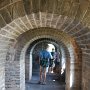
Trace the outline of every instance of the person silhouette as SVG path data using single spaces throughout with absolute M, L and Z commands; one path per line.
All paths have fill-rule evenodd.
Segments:
M 49 65 L 49 61 L 51 57 L 51 55 L 49 51 L 48 52 L 48 48 L 49 46 L 44 44 L 44 46 L 43 50 L 40 51 L 39 56 L 40 70 L 40 79 L 39 84 L 46 84 L 46 76 L 47 72 L 46 71 Z M 44 78 L 42 78 L 43 76 L 42 75 L 44 74 Z
M 55 49 L 53 47 L 51 52 L 52 58 L 50 58 L 49 63 L 49 72 L 52 73 L 53 73 L 53 69 L 55 66 Z

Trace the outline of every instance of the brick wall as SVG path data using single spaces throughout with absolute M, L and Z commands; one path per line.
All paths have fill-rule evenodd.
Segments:
M 81 86 L 81 82 L 80 84 L 79 81 L 81 81 L 81 78 L 80 79 L 79 77 L 81 77 L 81 73 L 80 74 L 81 70 L 81 67 L 78 65 L 81 65 L 80 59 L 77 58 L 77 54 L 80 54 L 78 49 L 77 51 L 72 47 L 76 47 L 77 46 L 77 44 L 72 45 L 74 44 L 73 43 L 75 42 L 71 41 L 71 43 L 69 38 L 69 42 L 68 40 L 65 45 L 66 45 L 68 49 L 67 50 L 68 50 L 70 51 L 67 51 L 66 56 L 67 56 L 66 59 L 67 59 L 66 63 L 67 63 L 66 67 L 69 69 L 66 69 L 66 86 L 67 90 L 74 89 L 72 90 L 78 89 L 76 90 L 80 90 Z M 36 36 L 38 34 L 34 32 L 36 32 L 36 29 L 35 29 L 31 32 L 29 32 L 22 34 L 23 35 L 19 37 L 21 38 L 18 38 L 20 45 L 18 49 L 21 49 L 19 51 L 23 50 L 21 48 L 28 42 L 30 42 L 31 44 L 31 42 L 36 40 L 40 38 L 43 38 L 43 36 L 45 32 L 42 31 L 42 29 L 37 29 L 37 30 L 39 37 L 37 36 L 35 40 L 33 36 Z M 59 38 L 63 36 L 60 36 L 64 34 L 59 35 L 59 31 L 58 34 L 56 34 L 57 30 L 56 32 L 55 30 L 54 35 L 57 35 L 52 37 L 54 38 L 50 37 L 53 39 L 54 39 L 61 44 L 59 40 L 62 40 Z M 48 30 L 53 30 L 51 29 L 45 29 L 49 31 L 47 33 L 46 31 L 46 36 L 48 34 L 52 36 L 54 34 L 52 33 Z M 70 80 L 70 79 L 75 80 L 73 82 L 71 81 Z M 70 57 L 71 58 L 68 58 L 69 57 L 68 55 L 70 53 Z M 70 83 L 73 83 L 71 87 L 70 84 Z M 66 50 L 65 48 L 65 51 L 63 52 L 66 52 Z M 72 74 L 72 78 L 70 77 Z M 44 39 L 46 37 L 45 35 Z M 64 46 L 64 44 L 61 45 Z M 27 49 L 26 47 L 25 51 Z M 78 78 L 79 78 L 79 80 L 78 82 Z M 76 84 L 77 82 L 78 84 L 79 85 Z M 28 39 L 27 37 L 28 35 Z M 63 40 L 65 40 L 64 38 Z M 76 46 L 75 46 L 73 45 L 76 45 Z M 31 34 L 32 33 L 34 34 Z M 29 61 L 29 58 L 28 59 Z
M 1 58 L 0 61 L 0 88 L 1 90 L 5 90 L 5 59 Z
M 44 32 L 44 35 L 50 35 L 50 33 L 53 33 L 52 37 L 54 37 L 56 34 L 56 36 L 61 38 L 59 39 L 64 42 L 62 43 L 66 43 L 68 41 L 69 37 L 67 37 L 70 36 L 75 39 L 82 51 L 82 90 L 88 90 L 89 88 L 90 78 L 88 77 L 90 74 L 89 70 L 90 66 L 89 67 L 90 59 L 89 61 L 90 55 L 90 17 L 90 7 L 89 9 L 90 4 L 88 0 L 76 0 L 72 1 L 64 0 L 32 0 L 12 0 L 6 1 L 8 0 L 1 0 L 0 3 L 0 42 L 0 51 L 6 53 L 6 50 L 10 40 L 13 39 L 17 39 L 20 35 L 29 30 L 30 30 L 31 34 L 27 34 L 27 38 L 28 40 L 28 36 L 32 36 L 32 29 L 42 27 L 47 27 L 56 29 L 59 32 L 57 33 L 51 31 L 49 32 L 48 30 L 48 33 Z M 66 34 L 61 35 L 63 34 L 62 33 L 61 31 L 62 31 L 68 34 L 68 36 Z M 3 71 L 4 73 L 4 66 L 1 73 L 2 74 Z M 2 80 L 4 80 L 4 77 L 1 76 Z M 6 56 L 1 54 L 0 52 L 0 56 Z M 3 63 L 0 67 L 2 68 Z M 38 38 L 38 33 L 36 35 Z M 22 43 L 24 46 L 24 42 Z M 68 42 L 66 45 L 68 46 Z M 3 84 L 1 86 L 5 84 L 3 82 Z M 2 57 L 1 60 L 3 60 Z M 2 88 L 2 87 L 0 88 L 1 90 Z M 45 31 L 44 28 L 43 30 Z M 61 32 L 61 34 L 59 33 Z M 22 39 L 24 40 L 24 38 Z

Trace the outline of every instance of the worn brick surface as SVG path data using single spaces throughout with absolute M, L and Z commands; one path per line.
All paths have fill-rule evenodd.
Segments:
M 23 39 L 19 40 L 21 42 L 22 40 L 21 46 L 19 43 L 17 46 L 17 48 L 19 44 L 19 50 L 16 52 L 16 56 L 15 60 L 18 61 L 16 60 L 20 57 L 20 53 L 22 48 L 27 42 L 25 41 L 29 41 L 31 37 L 32 37 L 32 39 L 31 41 L 36 40 L 34 39 L 33 38 L 38 38 L 43 36 L 38 36 L 39 34 L 40 33 L 44 35 L 45 36 L 44 38 L 48 37 L 49 35 L 49 38 L 56 37 L 58 38 L 53 38 L 53 39 L 58 40 L 58 39 L 65 44 L 70 52 L 68 52 L 71 56 L 70 55 L 72 62 L 71 60 L 72 64 L 74 61 L 77 63 L 79 59 L 82 64 L 82 90 L 89 90 L 90 86 L 90 77 L 89 79 L 90 72 L 89 70 L 90 66 L 90 59 L 89 61 L 90 55 L 90 5 L 89 0 L 46 0 L 5 0 L 1 0 L 0 3 L 0 58 L 4 58 L 5 56 L 4 54 L 9 50 L 8 47 L 8 46 L 12 39 L 15 40 L 27 31 L 30 31 L 30 34 L 25 34 L 26 36 L 26 38 L 21 38 Z M 4 90 L 5 86 L 5 84 L 8 83 L 3 81 L 7 78 L 3 76 L 2 72 L 4 73 L 5 72 L 4 68 L 9 68 L 8 69 L 7 72 L 9 72 L 10 68 L 12 68 L 12 65 L 11 67 L 9 61 L 8 63 L 5 67 L 3 65 L 3 68 L 0 64 L 0 68 L 2 69 L 1 75 L 0 73 L 0 81 L 4 83 L 0 83 L 0 89 L 3 90 Z M 38 31 L 33 32 L 34 28 L 39 28 L 41 27 L 55 28 L 55 29 L 57 32 L 58 33 L 54 32 L 54 29 L 50 30 L 47 31 L 46 29 L 42 28 L 41 29 L 40 31 L 36 30 Z M 72 37 L 72 39 L 74 38 L 78 45 L 79 46 L 77 47 L 75 46 L 71 48 L 70 47 L 71 43 L 73 45 L 71 41 L 70 41 Z M 65 89 L 69 90 L 80 90 L 79 86 L 77 84 L 77 88 L 76 86 L 71 88 L 69 87 Z M 13 85 L 11 85 L 9 89 L 7 87 L 7 90 L 12 90 L 13 87 L 13 89 L 16 87 Z M 82 50 L 82 53 L 84 54 L 78 53 L 78 47 Z M 68 81 L 70 78 L 69 79 L 67 78 L 67 86 L 70 86 L 70 81 Z M 19 85 L 22 82 L 19 82 L 17 88 L 19 88 L 14 90 L 19 90 L 20 89 Z M 7 77 L 8 79 L 8 76 L 11 80 L 12 78 L 13 77 L 10 78 L 10 72 Z M 10 80 L 9 84 L 13 84 L 12 82 L 14 81 Z M 16 70 L 20 70 L 18 71 L 21 72 L 19 66 Z M 77 69 L 79 66 L 75 64 L 76 65 L 75 69 Z M 13 67 L 15 67 L 15 64 L 12 63 Z M 82 63 L 80 59 L 80 57 L 82 59 Z M 72 53 L 74 51 L 77 53 Z M 3 62 L 1 61 L 0 61 L 1 64 Z M 8 65 L 10 66 L 8 67 L 6 67 Z M 76 81 L 77 83 L 80 81 Z M 63 31 L 64 33 L 60 32 Z M 69 65 L 68 68 L 70 68 Z M 70 70 L 68 69 L 67 69 L 68 71 Z M 13 71 L 14 73 L 15 71 L 15 70 Z M 70 76 L 69 73 L 68 76 Z M 21 79 L 23 77 L 22 75 Z M 14 82 L 16 85 L 15 81 Z

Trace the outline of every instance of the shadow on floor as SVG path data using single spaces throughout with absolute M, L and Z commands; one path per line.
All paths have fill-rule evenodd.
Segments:
M 65 90 L 65 83 L 60 81 L 60 79 L 56 77 L 59 77 L 57 75 L 53 73 L 54 74 L 47 74 L 47 78 L 46 85 L 44 85 L 38 84 L 39 78 L 39 73 L 37 72 L 33 72 L 33 75 L 31 76 L 33 76 L 31 80 L 32 81 L 26 81 L 26 90 Z

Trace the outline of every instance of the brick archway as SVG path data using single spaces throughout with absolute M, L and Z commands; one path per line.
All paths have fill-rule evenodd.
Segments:
M 89 3 L 90 1 L 82 0 L 83 1 L 77 0 L 70 2 L 66 1 L 68 0 L 61 0 L 63 1 L 58 0 L 56 3 L 56 0 L 51 1 L 49 0 L 44 2 L 43 0 L 35 1 L 37 0 L 28 0 L 28 2 L 24 0 L 11 1 L 11 0 L 8 2 L 5 0 L 1 2 L 0 7 L 0 44 L 1 50 L 0 48 L 1 63 L 0 68 L 2 72 L 0 72 L 1 76 L 0 81 L 2 81 L 1 85 L 1 89 L 5 89 L 5 85 L 4 81 L 7 81 L 5 77 L 5 75 L 8 75 L 5 72 L 6 67 L 8 66 L 6 60 L 6 55 L 9 50 L 12 49 L 12 45 L 9 44 L 13 43 L 12 39 L 14 40 L 22 34 L 28 30 L 32 32 L 32 31 L 34 28 L 45 27 L 53 28 L 59 30 L 57 31 L 62 31 L 66 33 L 76 40 L 77 45 L 78 44 L 82 51 L 83 68 L 82 81 L 82 89 L 84 90 L 89 89 L 89 85 L 90 81 L 89 74 L 86 75 L 86 77 L 83 76 L 87 73 L 88 73 L 89 73 L 89 69 L 90 65 L 88 65 L 90 56 L 90 32 L 89 25 L 90 27 L 89 10 L 90 12 Z M 35 2 L 37 2 L 37 5 L 35 5 Z M 65 35 L 61 37 L 66 37 Z M 3 4 L 1 3 L 4 2 Z
M 39 43 L 46 42 L 49 44 L 51 44 L 55 46 L 56 48 L 56 50 L 57 48 L 60 53 L 60 62 L 61 60 L 60 64 L 61 62 L 60 67 L 61 69 L 63 65 L 62 65 L 64 62 L 66 67 L 66 61 L 71 59 L 68 59 L 70 55 L 67 54 L 69 54 L 68 50 L 65 45 L 61 42 L 60 43 L 60 39 L 58 43 L 55 39 L 54 41 L 54 37 L 52 40 L 52 37 L 48 36 L 47 37 L 45 36 L 40 35 L 42 36 L 38 37 L 38 39 L 37 39 L 31 43 L 30 44 L 28 48 L 25 49 L 27 49 L 26 52 L 25 56 L 25 60 L 26 68 L 25 66 L 26 70 L 25 75 L 26 81 L 30 81 L 32 76 L 32 66 L 31 64 L 32 64 L 32 56 L 34 49 L 39 46 L 40 49 L 42 46 L 40 47 L 39 45 L 41 44 Z M 35 50 L 37 51 L 33 53 L 36 53 L 37 55 L 38 56 L 39 51 Z M 36 60 L 37 62 L 38 64 L 38 60 Z M 31 67 L 31 69 L 29 69 L 30 67 Z M 30 62 L 31 59 L 31 63 Z
M 17 51 L 16 55 L 14 63 L 13 63 L 12 63 L 15 68 L 16 66 L 16 65 L 13 64 L 15 63 L 19 63 L 17 65 L 17 67 L 15 71 L 14 69 L 13 73 L 15 73 L 17 69 L 18 70 L 20 70 L 20 74 L 19 71 L 16 76 L 20 77 L 16 82 L 19 80 L 20 80 L 20 88 L 24 90 L 25 87 L 23 86 L 25 85 L 24 82 L 25 84 L 24 80 L 25 77 L 26 76 L 22 76 L 26 73 L 21 71 L 26 69 L 25 68 L 24 66 L 26 64 L 24 63 L 25 61 L 24 62 L 25 58 L 25 53 L 29 44 L 35 40 L 39 39 L 40 38 L 46 37 L 54 39 L 58 41 L 59 42 L 63 42 L 68 49 L 68 51 L 70 54 L 70 60 L 67 60 L 67 65 L 65 66 L 69 68 L 67 68 L 66 85 L 66 90 L 72 90 L 70 89 L 74 88 L 78 90 L 80 90 L 81 86 L 81 83 L 78 82 L 82 82 L 81 81 L 81 77 L 80 79 L 81 75 L 81 72 L 80 74 L 81 70 L 81 58 L 74 58 L 78 55 L 74 55 L 76 54 L 75 48 L 74 50 L 73 45 L 73 39 L 70 39 L 70 36 L 69 38 L 66 34 L 59 31 L 59 32 L 53 29 L 47 28 L 41 28 L 37 29 L 33 29 L 32 32 L 29 32 L 29 31 L 23 34 L 17 39 L 18 41 L 17 45 L 18 45 L 16 49 L 16 53 Z M 70 80 L 70 79 L 77 80 L 75 83 L 74 81 L 71 87 L 70 84 L 73 82 L 71 81 Z M 63 33 L 64 34 L 67 36 L 62 38 L 63 35 Z M 78 54 L 79 56 L 80 54 L 77 49 Z M 76 84 L 76 83 L 78 83 L 78 87 Z M 38 34 L 35 32 L 38 31 Z M 68 40 L 65 38 L 68 37 Z M 20 66 L 19 68 L 19 64 L 20 62 Z M 76 67 L 78 67 L 77 70 L 76 69 Z M 78 80 L 78 78 L 80 78 L 79 81 Z M 53 31 L 51 34 L 52 29 Z M 29 42 L 28 44 L 25 43 Z M 77 72 L 78 69 L 79 72 Z M 77 46 L 76 43 L 75 45 Z M 72 73 L 72 78 L 71 76 Z M 54 36 L 53 34 L 54 32 Z M 24 45 L 26 44 L 26 46 Z M 22 77 L 23 77 L 24 77 L 23 79 Z M 14 88 L 13 86 L 12 88 Z M 23 57 L 20 57 L 21 56 Z

